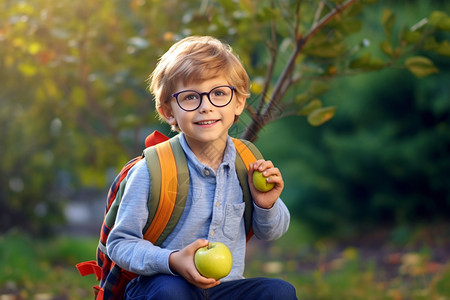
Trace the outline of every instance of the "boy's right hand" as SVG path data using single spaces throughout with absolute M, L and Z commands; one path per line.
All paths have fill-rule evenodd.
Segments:
M 174 252 L 170 254 L 169 259 L 169 267 L 173 272 L 178 274 L 186 279 L 190 283 L 202 289 L 206 289 L 211 288 L 220 284 L 220 281 L 212 278 L 207 278 L 202 276 L 197 270 L 194 263 L 194 257 L 195 253 L 199 248 L 204 247 L 208 245 L 208 241 L 204 239 L 198 239 L 189 245 L 179 251 Z

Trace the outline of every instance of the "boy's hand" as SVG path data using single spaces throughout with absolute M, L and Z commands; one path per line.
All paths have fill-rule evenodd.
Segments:
M 169 265 L 172 271 L 178 274 L 184 278 L 190 283 L 202 289 L 208 289 L 220 284 L 220 281 L 212 278 L 207 278 L 202 276 L 197 270 L 194 263 L 194 256 L 196 251 L 200 248 L 208 245 L 208 241 L 203 239 L 198 239 L 189 245 L 179 251 L 171 253 L 169 257 Z
M 253 197 L 255 204 L 260 207 L 265 209 L 269 209 L 273 206 L 275 202 L 279 197 L 284 187 L 284 182 L 280 172 L 278 168 L 274 167 L 272 161 L 258 160 L 250 165 L 248 174 L 250 190 Z M 264 177 L 267 177 L 267 183 L 273 183 L 274 187 L 269 191 L 265 192 L 261 192 L 257 190 L 254 186 L 253 181 L 253 172 L 256 170 L 261 171 Z

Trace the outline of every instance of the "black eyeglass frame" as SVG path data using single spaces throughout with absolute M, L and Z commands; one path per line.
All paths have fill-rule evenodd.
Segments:
M 218 107 L 224 107 L 228 105 L 231 101 L 233 99 L 234 93 L 236 89 L 234 86 L 225 85 L 221 85 L 211 89 L 209 92 L 205 92 L 201 93 L 197 91 L 193 90 L 185 90 L 172 94 L 172 95 L 176 100 L 178 105 L 182 110 L 187 111 L 194 111 L 198 109 L 201 105 L 203 100 L 203 96 L 206 95 L 209 101 L 213 106 Z M 199 95 L 200 96 L 200 100 L 198 106 L 193 109 L 186 109 L 182 107 L 178 99 L 178 95 L 185 92 L 193 92 Z M 231 96 L 229 100 L 226 104 L 221 105 L 217 105 L 213 103 L 210 97 L 210 93 L 216 89 L 222 87 L 227 87 L 231 89 Z

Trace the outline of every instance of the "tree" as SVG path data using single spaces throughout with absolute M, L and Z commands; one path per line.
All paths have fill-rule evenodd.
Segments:
M 386 9 L 381 20 L 386 39 L 381 45 L 382 55 L 367 51 L 367 38 L 351 39 L 359 33 L 364 22 L 360 16 L 374 1 L 367 0 L 327 1 L 201 1 L 147 1 L 143 0 L 82 2 L 63 0 L 56 2 L 41 0 L 19 2 L 7 0 L 1 4 L 0 51 L 2 89 L 0 93 L 1 146 L 2 155 L 0 205 L 5 215 L 0 226 L 3 230 L 18 224 L 32 229 L 46 223 L 51 212 L 60 210 L 60 199 L 68 198 L 78 186 L 105 187 L 108 181 L 105 170 L 119 167 L 131 156 L 139 154 L 144 136 L 151 126 L 158 126 L 153 113 L 151 97 L 145 89 L 145 82 L 159 56 L 177 39 L 190 34 L 209 34 L 228 41 L 241 57 L 252 79 L 252 92 L 259 97 L 248 105 L 248 116 L 236 129 L 245 138 L 255 140 L 260 129 L 271 121 L 291 115 L 303 115 L 314 126 L 322 124 L 333 117 L 336 107 L 324 107 L 319 97 L 329 89 L 329 81 L 341 75 L 359 74 L 390 67 L 405 67 L 418 76 L 426 76 L 439 70 L 425 54 L 430 52 L 448 55 L 448 15 L 443 11 L 435 11 L 426 19 L 398 32 L 394 12 Z

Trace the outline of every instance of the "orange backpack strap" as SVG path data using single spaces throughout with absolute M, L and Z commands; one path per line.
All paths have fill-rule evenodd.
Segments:
M 247 236 L 247 241 L 251 238 L 253 234 L 252 225 L 252 221 L 253 203 L 252 198 L 248 184 L 248 174 L 249 164 L 263 158 L 262 154 L 260 152 L 255 145 L 250 142 L 245 140 L 232 138 L 237 153 L 235 161 L 235 166 L 238 178 L 243 192 L 243 196 L 245 204 L 245 210 L 244 214 L 245 228 Z
M 146 160 L 151 179 L 151 184 L 148 204 L 149 214 L 147 223 L 143 230 L 144 238 L 156 245 L 160 245 L 174 229 L 184 209 L 188 193 L 189 185 L 189 173 L 185 154 L 179 142 L 179 136 L 177 135 L 169 140 L 156 145 L 156 146 L 145 149 L 143 154 Z M 236 170 L 241 187 L 243 191 L 243 196 L 245 204 L 245 212 L 244 217 L 247 236 L 247 240 L 253 235 L 252 226 L 252 219 L 253 203 L 250 191 L 248 185 L 248 174 L 249 164 L 263 158 L 261 154 L 254 144 L 248 141 L 232 138 L 237 152 L 236 159 Z
M 151 177 L 150 195 L 148 205 L 149 211 L 149 215 L 147 223 L 143 230 L 145 239 L 156 245 L 160 245 L 175 227 L 184 209 L 188 193 L 189 185 L 189 173 L 186 158 L 179 142 L 179 136 L 177 135 L 169 140 L 144 150 L 144 154 Z

